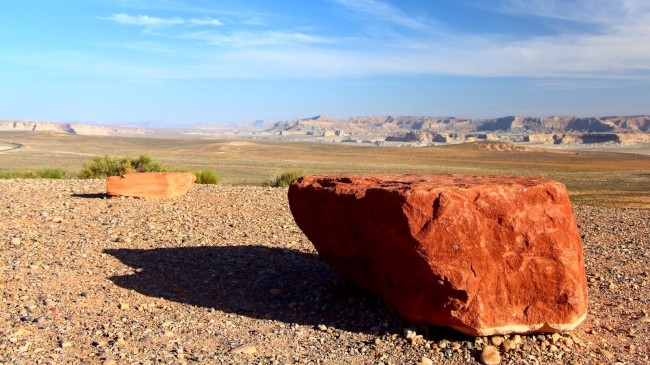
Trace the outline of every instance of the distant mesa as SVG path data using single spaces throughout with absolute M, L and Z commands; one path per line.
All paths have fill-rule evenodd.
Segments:
M 458 143 L 484 140 L 490 141 L 529 142 L 553 144 L 649 142 L 650 138 L 650 116 L 636 116 L 579 117 L 567 116 L 542 117 L 510 116 L 500 118 L 476 119 L 453 117 L 409 116 L 368 116 L 354 117 L 346 120 L 320 116 L 311 118 L 277 122 L 268 132 L 283 135 L 332 136 L 350 136 L 344 141 L 359 140 L 353 136 L 383 135 L 386 142 L 403 142 L 417 144 L 446 143 Z
M 203 123 L 190 126 L 167 128 L 114 127 L 71 123 L 58 123 L 31 121 L 0 120 L 0 131 L 19 131 L 52 132 L 68 134 L 107 136 L 116 135 L 195 135 L 203 137 L 218 136 L 230 139 L 234 136 L 258 138 L 315 141 L 397 145 L 428 145 L 482 141 L 513 142 L 527 142 L 541 144 L 633 143 L 640 142 L 650 142 L 650 115 L 634 116 L 581 117 L 567 116 L 540 117 L 516 116 L 477 119 L 457 117 L 413 116 L 360 116 L 347 119 L 339 119 L 321 115 L 315 117 L 276 122 L 267 120 L 241 121 L 228 124 L 218 123 Z
M 148 129 L 128 127 L 114 127 L 73 123 L 59 123 L 35 121 L 24 121 L 0 120 L 0 131 L 10 131 L 23 132 L 27 131 L 38 132 L 53 132 L 66 134 L 89 135 L 103 136 L 114 135 L 138 135 L 148 133 Z

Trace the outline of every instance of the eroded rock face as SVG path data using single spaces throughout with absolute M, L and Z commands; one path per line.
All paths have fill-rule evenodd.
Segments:
M 581 241 L 575 218 L 565 187 L 561 183 L 539 178 L 455 175 L 361 175 L 357 176 L 309 176 L 294 180 L 289 189 L 290 208 L 297 223 L 314 245 L 324 260 L 347 278 L 377 294 L 406 320 L 453 327 L 469 335 L 482 336 L 495 334 L 568 331 L 574 328 L 585 319 L 587 308 L 587 286 Z
M 146 198 L 163 199 L 173 198 L 181 196 L 188 192 L 194 184 L 196 177 L 193 173 L 185 172 L 149 172 L 147 173 L 135 173 L 125 174 L 121 176 L 112 176 L 107 179 L 106 189 L 108 195 L 115 196 L 125 196 Z

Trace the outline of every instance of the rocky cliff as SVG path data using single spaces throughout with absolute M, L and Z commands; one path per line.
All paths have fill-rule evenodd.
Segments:
M 541 117 L 513 116 L 488 119 L 473 119 L 453 117 L 406 116 L 378 116 L 356 117 L 344 120 L 321 116 L 311 118 L 278 122 L 268 131 L 284 134 L 298 134 L 326 136 L 336 131 L 337 135 L 385 135 L 387 141 L 395 141 L 421 143 L 436 143 L 459 142 L 475 140 L 503 140 L 561 144 L 570 143 L 630 142 L 647 141 L 650 130 L 650 116 L 573 117 L 569 116 Z
M 147 131 L 141 128 L 121 127 L 112 127 L 91 125 L 75 123 L 58 123 L 34 121 L 22 121 L 0 120 L 0 131 L 22 131 L 45 132 L 55 132 L 67 134 L 92 135 L 106 135 L 143 134 Z

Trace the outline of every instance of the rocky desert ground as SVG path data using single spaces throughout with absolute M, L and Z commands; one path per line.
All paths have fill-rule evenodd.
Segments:
M 105 197 L 105 180 L 0 180 L 0 364 L 465 364 L 480 363 L 484 347 L 493 346 L 504 364 L 644 364 L 650 362 L 650 211 L 574 206 L 583 239 L 589 285 L 589 315 L 583 324 L 570 333 L 478 338 L 468 337 L 448 329 L 404 322 L 371 294 L 346 281 L 321 261 L 309 242 L 295 224 L 288 207 L 286 189 L 237 186 L 196 186 L 182 198 L 163 201 Z

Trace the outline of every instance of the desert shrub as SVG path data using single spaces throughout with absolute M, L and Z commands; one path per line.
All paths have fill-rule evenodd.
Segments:
M 193 173 L 196 175 L 196 183 L 199 184 L 217 184 L 220 182 L 220 178 L 218 174 L 211 170 L 198 170 Z
M 164 172 L 170 170 L 160 163 L 156 162 L 148 154 L 142 154 L 138 158 L 126 157 L 96 156 L 89 162 L 84 163 L 83 168 L 78 176 L 83 179 L 100 178 L 105 178 L 109 176 L 118 176 L 126 173 L 143 172 Z
M 10 179 L 14 178 L 19 179 L 34 179 L 38 178 L 55 179 L 62 179 L 66 177 L 65 171 L 58 169 L 46 169 L 44 170 L 35 171 L 29 170 L 18 170 L 8 171 L 0 173 L 0 179 Z
M 66 172 L 60 169 L 52 168 L 43 170 L 37 172 L 38 177 L 42 178 L 53 179 L 63 179 L 67 177 L 67 176 Z
M 264 183 L 264 186 L 273 187 L 285 187 L 289 186 L 291 182 L 295 179 L 300 177 L 304 175 L 303 170 L 293 170 L 281 174 L 276 176 L 276 177 L 269 180 Z

